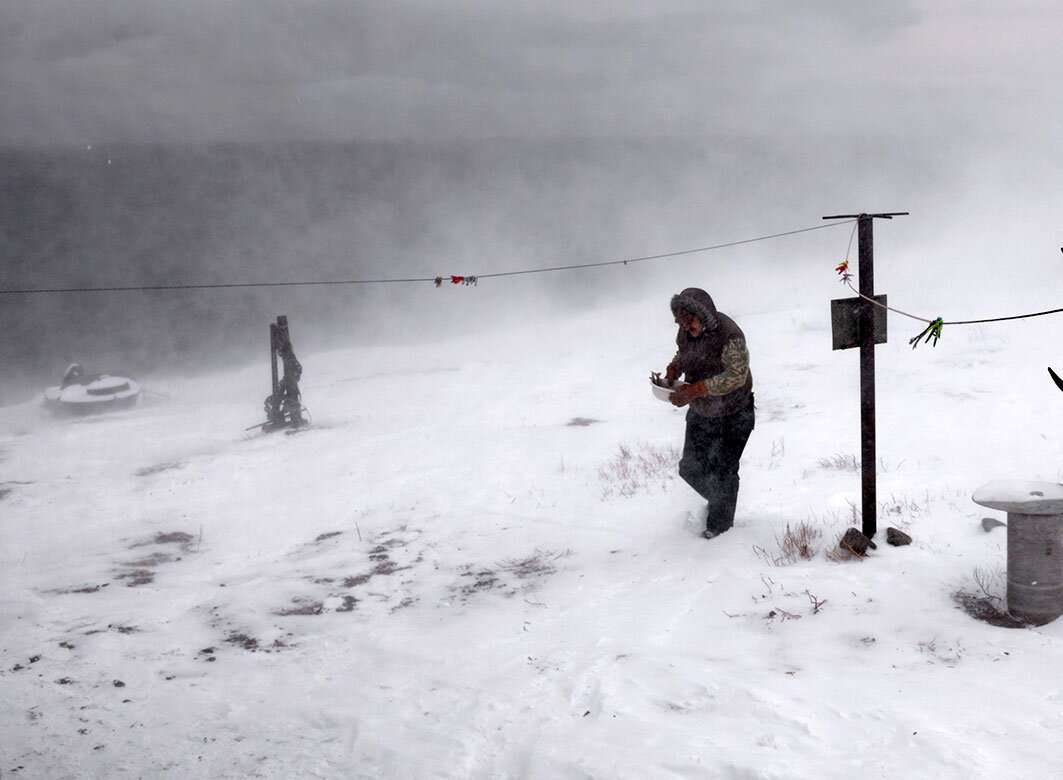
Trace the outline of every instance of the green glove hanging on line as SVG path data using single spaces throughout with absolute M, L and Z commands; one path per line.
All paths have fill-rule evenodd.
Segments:
M 941 332 L 944 324 L 943 319 L 940 317 L 933 321 L 921 332 L 909 341 L 913 349 L 917 347 L 920 340 L 925 336 L 924 344 L 928 342 L 932 339 L 935 347 L 941 335 Z

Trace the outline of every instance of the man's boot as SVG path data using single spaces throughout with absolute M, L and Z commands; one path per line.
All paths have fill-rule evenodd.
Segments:
M 708 503 L 706 518 L 706 532 L 702 535 L 707 538 L 711 538 L 728 530 L 733 526 L 739 486 L 739 475 L 734 475 L 722 477 L 708 477 L 706 481 Z

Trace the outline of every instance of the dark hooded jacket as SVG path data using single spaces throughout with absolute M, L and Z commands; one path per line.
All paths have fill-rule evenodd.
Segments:
M 721 417 L 741 410 L 751 402 L 753 383 L 744 333 L 730 317 L 717 311 L 709 294 L 700 288 L 687 288 L 670 300 L 673 316 L 680 307 L 697 316 L 705 326 L 703 333 L 695 338 L 680 326 L 676 339 L 678 350 L 672 362 L 688 383 L 705 382 L 709 394 L 691 401 L 690 410 L 707 417 Z

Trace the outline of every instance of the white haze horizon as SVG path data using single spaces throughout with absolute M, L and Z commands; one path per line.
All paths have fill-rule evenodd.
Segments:
M 1054 89 L 1062 70 L 1057 40 L 1062 11 L 1048 0 L 1024 0 L 1008 4 L 911 0 L 886 6 L 825 0 L 803 5 L 675 0 L 593 4 L 545 0 L 527 8 L 476 0 L 440 5 L 424 0 L 351 4 L 337 0 L 291 3 L 238 1 L 221 6 L 202 0 L 187 3 L 42 0 L 10 0 L 0 14 L 0 85 L 7 109 L 0 119 L 0 144 L 242 142 L 268 140 L 434 139 L 509 137 L 622 136 L 837 132 L 850 137 L 877 133 L 1038 139 L 1038 145 L 1049 146 L 1062 116 Z

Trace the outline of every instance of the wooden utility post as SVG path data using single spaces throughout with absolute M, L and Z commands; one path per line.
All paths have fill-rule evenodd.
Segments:
M 885 309 L 875 305 L 874 280 L 873 218 L 891 219 L 895 216 L 908 215 L 907 211 L 886 213 L 826 216 L 822 219 L 858 219 L 858 268 L 859 298 L 832 302 L 832 316 L 835 333 L 835 350 L 859 345 L 860 351 L 861 460 L 862 482 L 862 533 L 871 539 L 877 531 L 877 477 L 875 394 L 875 344 L 886 342 L 886 328 Z M 846 304 L 857 309 L 855 343 L 848 343 L 838 335 L 840 321 L 844 319 Z M 878 302 L 885 306 L 885 296 L 877 296 Z

